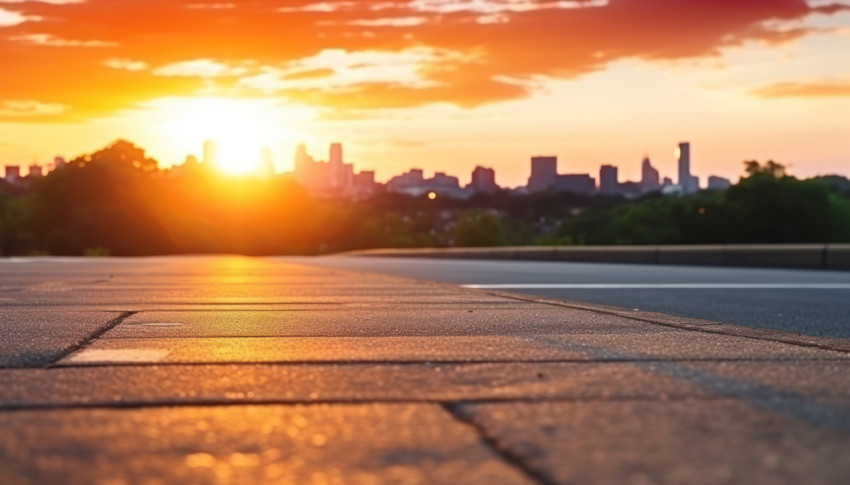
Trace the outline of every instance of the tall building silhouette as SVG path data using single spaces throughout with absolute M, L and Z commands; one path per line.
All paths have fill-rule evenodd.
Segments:
M 690 144 L 689 142 L 683 142 L 679 144 L 677 151 L 678 163 L 678 184 L 683 194 L 691 194 L 697 192 L 699 189 L 699 179 L 691 174 L 690 169 L 691 169 Z
M 342 143 L 335 142 L 330 145 L 329 152 L 329 160 L 325 162 L 316 160 L 308 154 L 306 147 L 303 143 L 297 146 L 294 159 L 294 171 L 295 179 L 303 186 L 313 192 L 334 194 L 338 195 L 343 194 L 358 196 L 365 196 L 377 191 L 378 186 L 374 181 L 374 172 L 365 174 L 356 178 L 353 164 L 344 162 Z
M 473 192 L 481 192 L 487 193 L 499 191 L 500 187 L 495 183 L 495 170 L 488 168 L 478 166 L 473 170 L 469 187 Z
M 600 169 L 600 184 L 599 189 L 602 194 L 611 195 L 615 195 L 619 192 L 618 167 L 611 165 L 602 165 Z
M 557 179 L 557 156 L 536 156 L 531 158 L 531 174 L 528 181 L 527 190 L 530 192 L 538 192 L 550 189 L 555 183 Z
M 218 165 L 218 148 L 216 142 L 212 140 L 206 140 L 203 145 L 203 163 L 209 168 L 211 168 Z
M 330 186 L 339 189 L 345 189 L 353 186 L 353 179 L 354 175 L 353 164 L 344 164 L 343 149 L 342 143 L 335 142 L 330 145 L 328 166 L 330 179 L 329 177 Z
M 529 192 L 539 192 L 548 190 L 563 191 L 567 191 L 585 194 L 593 194 L 596 190 L 596 181 L 588 174 L 558 174 L 557 167 L 557 157 L 553 156 L 538 156 L 531 159 L 531 173 L 526 190 Z
M 642 162 L 641 171 L 642 175 L 640 184 L 641 186 L 641 192 L 646 193 L 655 191 L 661 189 L 660 176 L 659 171 L 653 167 L 649 158 L 645 157 Z
M 14 181 L 19 179 L 21 175 L 21 167 L 14 165 L 6 165 L 5 168 L 5 179 L 8 181 Z
M 330 145 L 329 156 L 329 162 L 332 166 L 335 165 L 341 165 L 343 162 L 343 149 L 342 144 L 338 142 L 335 142 Z
M 44 175 L 43 167 L 39 165 L 35 164 L 34 164 L 29 167 L 28 173 L 28 177 L 40 177 Z
M 677 153 L 678 163 L 678 183 L 683 189 L 689 181 L 691 175 L 690 172 L 690 146 L 689 142 L 683 142 L 678 145 Z
M 709 176 L 707 188 L 711 190 L 724 190 L 730 188 L 732 184 L 730 180 L 726 178 L 718 176 Z
M 310 164 L 314 163 L 313 159 L 307 152 L 306 147 L 304 143 L 300 143 L 296 148 L 294 160 L 294 170 L 297 175 L 306 173 L 309 169 Z
M 263 147 L 261 151 L 261 160 L 260 171 L 262 175 L 268 177 L 274 175 L 274 166 L 271 149 L 267 147 Z

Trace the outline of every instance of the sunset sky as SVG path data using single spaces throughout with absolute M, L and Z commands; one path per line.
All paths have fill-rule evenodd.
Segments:
M 252 164 L 263 146 L 270 146 L 278 171 L 290 171 L 295 147 L 302 139 L 315 157 L 326 159 L 328 143 L 339 140 L 358 170 L 375 169 L 380 181 L 413 167 L 451 172 L 466 181 L 476 164 L 496 168 L 498 183 L 514 187 L 527 181 L 530 155 L 558 154 L 561 173 L 590 172 L 597 178 L 600 164 L 620 165 L 621 179 L 639 179 L 640 159 L 647 153 L 664 175 L 675 176 L 674 148 L 679 141 L 691 140 L 693 172 L 738 178 L 744 159 L 775 159 L 800 176 L 829 173 L 850 174 L 850 1 L 758 0 L 464 0 L 315 1 L 311 0 L 0 0 L 0 165 L 24 165 L 91 152 L 120 137 L 136 142 L 166 166 L 180 162 L 190 153 L 200 156 L 203 139 L 218 139 L 226 157 L 240 152 Z

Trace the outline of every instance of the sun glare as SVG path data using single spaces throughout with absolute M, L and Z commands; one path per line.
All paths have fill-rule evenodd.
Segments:
M 216 147 L 215 168 L 224 173 L 233 175 L 257 173 L 261 166 L 261 153 L 264 148 L 279 145 L 281 141 L 293 142 L 296 136 L 286 125 L 288 121 L 282 109 L 262 100 L 250 100 L 234 98 L 207 98 L 185 98 L 161 100 L 160 105 L 164 119 L 162 126 L 170 138 L 181 145 L 190 140 L 194 148 L 189 152 L 197 153 L 202 160 L 201 144 L 208 140 L 213 141 Z

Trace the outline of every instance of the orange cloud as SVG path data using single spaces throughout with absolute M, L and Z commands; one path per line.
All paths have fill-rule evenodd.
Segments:
M 837 97 L 850 96 L 850 81 L 828 81 L 826 82 L 786 82 L 773 84 L 759 88 L 750 93 L 756 97 L 769 99 L 774 98 L 807 98 L 830 97 Z
M 1 101 L 31 100 L 41 106 L 63 106 L 61 113 L 54 109 L 25 118 L 29 120 L 79 119 L 111 113 L 157 97 L 188 95 L 213 91 L 223 95 L 262 95 L 338 109 L 403 107 L 442 102 L 471 106 L 528 95 L 533 83 L 521 82 L 541 76 L 573 77 L 604 68 L 619 59 L 663 60 L 717 55 L 720 48 L 752 40 L 774 43 L 796 39 L 810 32 L 804 28 L 780 28 L 813 13 L 831 14 L 850 8 L 846 5 L 818 3 L 815 7 L 803 0 L 719 0 L 695 2 L 678 0 L 599 0 L 577 1 L 523 0 L 378 0 L 372 1 L 260 0 L 241 2 L 190 0 L 116 0 L 0 2 L 0 63 L 15 74 L 0 77 Z M 341 53 L 338 64 L 329 61 L 328 53 Z

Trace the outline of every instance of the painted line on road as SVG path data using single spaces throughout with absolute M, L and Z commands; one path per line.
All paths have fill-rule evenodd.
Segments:
M 617 283 L 607 284 L 542 284 L 465 284 L 460 286 L 471 289 L 598 289 L 602 290 L 607 289 L 773 289 L 782 290 L 787 289 L 791 290 L 804 289 L 845 290 L 850 289 L 850 283 L 658 283 L 636 284 L 621 284 Z

